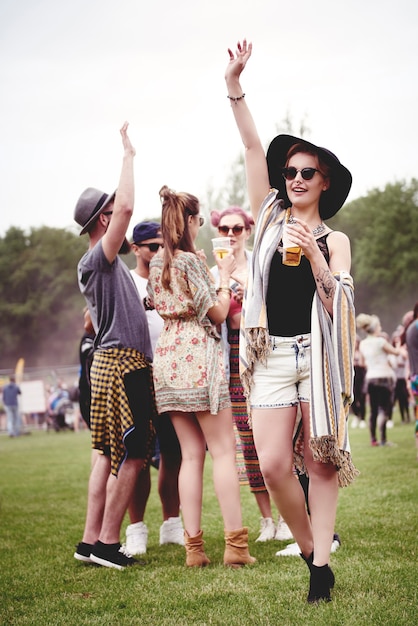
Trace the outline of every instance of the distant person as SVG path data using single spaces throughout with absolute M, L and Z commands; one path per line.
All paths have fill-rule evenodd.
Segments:
M 395 375 L 395 386 L 393 396 L 393 407 L 395 407 L 397 402 L 398 405 L 402 424 L 410 423 L 409 398 L 409 394 L 407 377 L 409 372 L 408 353 L 405 341 L 406 340 L 401 338 L 406 334 L 403 331 L 403 326 L 392 334 L 392 346 L 400 346 L 401 352 L 398 356 L 393 355 L 389 358 Z
M 63 381 L 59 381 L 55 388 L 51 388 L 51 392 L 48 398 L 48 411 L 52 426 L 56 432 L 63 430 L 74 430 L 74 427 L 66 421 L 66 415 L 67 411 L 73 410 L 73 405 L 71 400 L 69 391 L 66 385 Z
M 119 183 L 115 193 L 109 194 L 94 188 L 87 188 L 81 195 L 75 208 L 74 219 L 81 227 L 80 235 L 88 233 L 90 246 L 79 262 L 77 270 L 79 286 L 89 309 L 95 333 L 93 362 L 91 369 L 91 396 L 90 423 L 93 448 L 99 451 L 90 474 L 86 519 L 82 541 L 78 544 L 74 557 L 79 560 L 121 570 L 138 562 L 120 544 L 121 527 L 139 472 L 151 458 L 155 433 L 153 425 L 155 410 L 152 377 L 152 351 L 146 315 L 128 268 L 118 254 L 131 250 L 126 234 L 132 216 L 134 203 L 134 185 L 133 164 L 135 152 L 127 133 L 128 123 L 120 129 L 124 152 Z
M 369 423 L 371 442 L 372 446 L 394 445 L 387 441 L 386 431 L 388 422 L 391 418 L 392 414 L 394 379 L 394 373 L 389 360 L 389 354 L 398 356 L 401 352 L 400 346 L 393 346 L 382 334 L 382 328 L 378 316 L 361 313 L 356 317 L 357 328 L 366 332 L 366 338 L 360 341 L 359 349 L 364 359 L 366 370 L 366 381 L 370 407 L 370 418 Z M 379 428 L 379 442 L 376 437 L 376 428 Z
M 185 533 L 186 565 L 190 567 L 203 567 L 210 562 L 204 550 L 203 532 L 201 527 L 203 475 L 207 446 L 213 461 L 213 481 L 223 520 L 225 541 L 224 564 L 235 567 L 255 562 L 248 552 L 248 528 L 242 526 L 239 479 L 236 467 L 236 447 L 228 385 L 224 369 L 222 348 L 216 325 L 226 320 L 231 300 L 230 277 L 236 266 L 232 253 L 217 261 L 220 271 L 220 285 L 217 292 L 207 264 L 196 250 L 195 243 L 202 221 L 198 198 L 188 193 L 177 193 L 165 186 L 160 191 L 162 206 L 162 219 L 161 224 L 164 247 L 151 261 L 148 288 L 151 301 L 164 321 L 164 327 L 158 338 L 154 359 L 154 381 L 158 413 L 169 413 L 181 445 L 182 461 L 179 477 L 179 490 Z
M 417 461 L 418 459 L 418 302 L 416 302 L 413 311 L 413 318 L 406 330 L 406 342 L 409 360 L 409 372 L 410 370 L 409 381 L 411 391 L 415 401 L 415 435 L 417 454 Z
M 9 383 L 3 387 L 3 402 L 7 418 L 7 428 L 9 437 L 18 437 L 21 433 L 21 417 L 19 407 L 19 395 L 21 395 L 21 389 L 16 383 L 15 376 L 11 375 L 9 378 Z
M 181 462 L 181 454 L 180 445 L 169 415 L 165 414 L 156 416 L 155 425 L 157 433 L 157 444 L 159 452 L 158 469 L 158 490 L 162 506 L 163 523 L 160 528 L 159 539 L 161 545 L 170 543 L 184 545 L 184 532 L 180 512 L 180 505 L 178 489 L 178 478 Z M 153 354 L 164 322 L 155 309 L 149 305 L 147 289 L 149 274 L 149 265 L 153 257 L 163 245 L 160 223 L 145 220 L 137 224 L 133 229 L 132 250 L 136 258 L 136 267 L 130 271 L 146 312 Z M 128 552 L 134 555 L 145 554 L 147 549 L 148 533 L 148 528 L 144 521 L 145 511 L 151 488 L 150 463 L 139 474 L 135 488 L 128 509 L 130 522 L 126 530 L 126 545 Z
M 357 427 L 364 428 L 366 427 L 365 417 L 366 413 L 366 400 L 367 396 L 366 385 L 366 369 L 363 356 L 359 349 L 360 339 L 357 335 L 356 340 L 354 356 L 354 373 L 353 402 L 351 406 L 351 409 L 354 414 L 351 424 L 353 428 Z

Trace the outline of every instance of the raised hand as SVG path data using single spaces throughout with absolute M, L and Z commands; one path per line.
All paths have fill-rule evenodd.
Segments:
M 134 147 L 132 145 L 129 137 L 127 133 L 127 131 L 129 124 L 128 122 L 124 122 L 124 123 L 120 131 L 122 137 L 122 141 L 125 152 L 125 154 L 132 155 L 130 156 L 134 156 L 136 155 L 136 151 Z
M 252 43 L 247 43 L 246 38 L 241 42 L 237 42 L 237 48 L 234 54 L 230 48 L 228 48 L 229 62 L 226 69 L 225 77 L 228 81 L 228 78 L 239 78 L 239 77 L 252 53 Z

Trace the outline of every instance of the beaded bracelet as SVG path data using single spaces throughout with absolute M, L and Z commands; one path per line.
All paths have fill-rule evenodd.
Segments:
M 246 97 L 244 92 L 242 95 L 238 97 L 234 97 L 227 95 L 227 98 L 235 103 L 235 104 L 240 100 Z

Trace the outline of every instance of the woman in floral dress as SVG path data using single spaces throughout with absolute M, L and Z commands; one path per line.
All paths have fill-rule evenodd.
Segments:
M 213 480 L 225 527 L 225 542 L 224 565 L 238 566 L 254 562 L 248 551 L 248 529 L 242 527 L 239 480 L 235 464 L 235 441 L 228 384 L 225 375 L 220 337 L 216 327 L 224 321 L 229 311 L 231 292 L 228 281 L 236 265 L 232 253 L 217 261 L 221 280 L 217 290 L 202 254 L 196 252 L 194 243 L 203 221 L 197 197 L 187 193 L 177 193 L 164 186 L 160 191 L 162 203 L 162 216 L 161 227 L 164 243 L 163 251 L 155 256 L 151 263 L 148 287 L 150 299 L 164 321 L 164 327 L 157 342 L 153 366 L 157 409 L 159 413 L 169 412 L 181 445 L 182 463 L 179 478 L 179 490 L 185 533 L 186 565 L 202 567 L 210 562 L 204 551 L 203 533 L 201 527 L 203 472 L 207 446 L 213 461 Z

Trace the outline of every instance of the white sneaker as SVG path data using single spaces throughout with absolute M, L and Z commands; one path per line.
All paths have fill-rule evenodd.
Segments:
M 285 541 L 288 540 L 293 539 L 293 536 L 290 529 L 284 520 L 280 515 L 279 517 L 277 527 L 274 539 L 281 541 Z
M 276 556 L 299 556 L 301 552 L 299 547 L 297 543 L 288 544 L 283 550 L 276 552 Z M 339 535 L 335 532 L 331 548 L 331 553 L 333 553 L 341 546 L 341 541 Z
M 274 539 L 276 530 L 275 525 L 272 518 L 261 518 L 260 530 L 260 534 L 256 541 L 259 542 L 263 542 Z
M 386 423 L 386 427 L 389 429 L 393 428 L 394 426 L 394 422 L 392 420 L 388 420 Z
M 160 545 L 169 544 L 173 544 L 184 545 L 184 531 L 181 518 L 179 517 L 171 517 L 164 521 L 160 528 Z
M 359 425 L 359 421 L 358 417 L 354 416 L 351 422 L 351 427 L 353 428 L 357 428 Z
M 283 549 L 277 552 L 276 551 L 276 556 L 299 556 L 301 552 L 299 547 L 297 543 L 293 543 L 289 544 Z
M 359 427 L 361 429 L 363 429 L 367 427 L 366 421 L 364 420 L 360 420 Z
M 128 553 L 132 555 L 136 555 L 145 554 L 147 550 L 148 530 L 147 525 L 143 522 L 140 522 L 128 525 L 126 531 L 126 549 Z
M 333 541 L 331 545 L 331 553 L 333 553 L 340 547 L 341 543 L 341 541 L 339 535 L 336 533 L 334 533 Z

